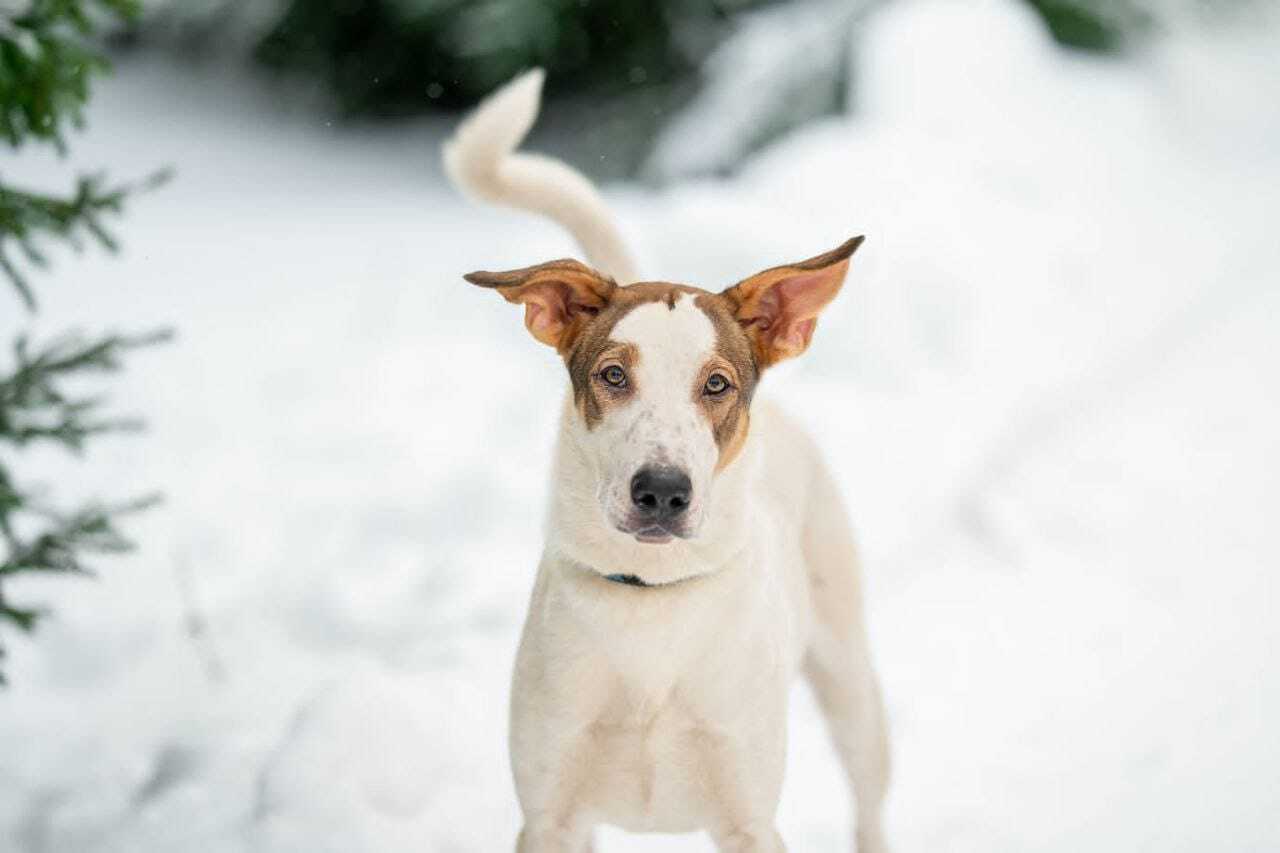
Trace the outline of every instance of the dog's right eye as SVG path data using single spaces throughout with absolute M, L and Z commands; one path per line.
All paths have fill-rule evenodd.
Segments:
M 616 365 L 611 365 L 602 370 L 600 374 L 601 378 L 607 383 L 612 386 L 621 388 L 625 386 L 627 382 L 627 377 L 625 371 L 620 367 Z

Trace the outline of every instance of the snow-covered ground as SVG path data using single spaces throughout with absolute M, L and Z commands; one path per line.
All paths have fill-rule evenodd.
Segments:
M 891 6 L 858 32 L 858 113 L 809 126 L 754 158 L 733 179 L 609 191 L 651 274 L 715 287 L 865 232 L 870 238 L 807 356 L 768 377 L 766 388 L 812 426 L 844 482 L 864 547 L 874 642 L 896 736 L 890 835 L 899 851 L 1259 851 L 1280 849 L 1280 659 L 1276 610 L 1280 552 L 1280 238 L 1280 41 L 1275 27 L 1173 35 L 1133 61 L 1086 60 L 1057 51 L 1019 6 L 936 2 Z M 129 525 L 143 549 L 102 563 L 100 579 L 13 583 L 15 600 L 48 602 L 55 612 L 33 641 L 12 638 L 11 687 L 0 696 L 0 850 L 123 851 L 492 851 L 508 849 L 519 821 L 505 760 L 506 683 L 535 559 L 562 368 L 524 333 L 511 306 L 461 282 L 462 271 L 519 266 L 574 251 L 550 224 L 463 204 L 442 182 L 435 159 L 443 125 L 340 132 L 312 114 L 278 115 L 240 82 L 138 64 L 103 86 L 73 160 L 128 177 L 171 162 L 178 180 L 130 209 L 122 258 L 58 256 L 34 329 L 176 326 L 175 344 L 137 356 L 117 388 L 119 409 L 148 415 L 151 433 L 101 441 L 83 462 L 44 452 L 24 460 L 22 473 L 86 495 L 125 496 L 163 488 L 168 503 Z M 781 825 L 793 851 L 836 851 L 847 847 L 848 801 L 809 695 L 797 687 Z M 602 831 L 601 851 L 708 850 L 704 837 L 656 841 Z M 8 175 L 56 185 L 65 165 L 25 156 Z M 29 325 L 12 300 L 0 312 L 0 334 Z

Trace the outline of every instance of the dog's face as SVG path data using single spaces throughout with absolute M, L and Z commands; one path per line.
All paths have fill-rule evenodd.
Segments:
M 750 402 L 763 369 L 805 351 L 812 336 L 818 314 L 839 292 L 852 254 L 863 241 L 860 236 L 827 253 L 799 263 L 771 268 L 718 293 L 684 285 L 650 282 L 622 286 L 574 260 L 561 260 L 503 273 L 476 272 L 465 277 L 473 283 L 497 289 L 508 301 L 525 305 L 525 324 L 534 337 L 560 351 L 569 372 L 577 415 L 573 439 L 595 475 L 595 489 L 605 525 L 618 533 L 652 545 L 696 537 L 708 512 L 717 475 L 731 465 L 748 438 Z

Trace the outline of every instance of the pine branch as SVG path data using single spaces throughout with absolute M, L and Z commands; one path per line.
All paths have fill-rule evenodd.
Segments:
M 8 551 L 0 565 L 0 582 L 22 573 L 94 574 L 84 560 L 84 554 L 118 554 L 133 550 L 133 543 L 118 530 L 115 523 L 118 518 L 153 506 L 159 501 L 158 496 L 150 496 L 117 506 L 91 505 L 66 515 L 50 511 L 30 502 L 30 498 L 12 489 L 6 472 L 0 470 L 0 526 Z M 19 607 L 9 603 L 0 584 L 0 625 L 9 624 L 29 634 L 45 612 L 39 608 Z M 15 534 L 14 518 L 20 513 L 32 514 L 44 520 L 46 526 L 28 539 Z M 0 665 L 5 655 L 4 645 L 0 642 Z M 0 687 L 7 682 L 0 668 Z
M 82 127 L 92 78 L 109 70 L 108 62 L 91 40 L 97 22 L 105 16 L 128 22 L 138 15 L 139 0 L 29 0 L 0 6 L 0 138 L 16 150 L 29 141 L 45 142 L 65 155 L 67 129 Z M 40 237 L 54 237 L 80 248 L 84 234 L 111 251 L 117 244 L 102 222 L 103 215 L 119 213 L 130 187 L 107 188 L 101 176 L 81 176 L 69 197 L 56 197 L 20 190 L 0 183 L 0 268 L 29 310 L 35 310 L 35 295 L 12 250 L 17 248 L 30 266 L 45 267 L 46 259 L 35 241 Z M 166 176 L 156 174 L 143 183 L 152 186 Z
M 65 199 L 44 196 L 0 186 L 0 265 L 30 311 L 36 307 L 35 297 L 25 277 L 6 251 L 9 244 L 16 243 L 31 264 L 38 267 L 47 267 L 47 261 L 34 242 L 36 235 L 42 233 L 63 238 L 79 251 L 83 247 L 77 232 L 82 229 L 97 239 L 105 249 L 115 251 L 117 244 L 100 223 L 102 213 L 118 213 L 121 209 L 125 193 L 124 189 L 103 190 L 98 176 L 83 176 L 78 179 L 74 195 Z
M 125 353 L 169 339 L 170 333 L 164 330 L 136 336 L 110 335 L 90 341 L 72 333 L 39 348 L 32 348 L 25 336 L 14 341 L 12 370 L 0 375 L 0 443 L 20 447 L 43 440 L 80 453 L 87 437 L 105 432 L 140 428 L 138 420 L 98 416 L 101 400 L 97 397 L 71 395 L 64 386 L 69 381 L 89 375 L 118 371 Z M 29 633 L 43 612 L 11 604 L 4 595 L 3 582 L 21 574 L 92 574 L 84 555 L 123 553 L 133 546 L 115 525 L 119 518 L 153 505 L 158 498 L 152 496 L 117 505 L 92 504 L 68 513 L 52 509 L 18 486 L 0 459 L 0 626 L 9 624 Z M 0 662 L 5 652 L 0 644 Z
M 80 452 L 87 437 L 106 432 L 136 430 L 141 426 L 135 419 L 97 417 L 101 398 L 69 395 L 62 387 L 63 381 L 75 375 L 118 371 L 121 359 L 130 350 L 162 342 L 172 337 L 169 329 L 136 336 L 112 335 L 88 342 L 75 333 L 65 336 L 32 353 L 26 336 L 20 336 L 13 345 L 14 367 L 8 375 L 0 375 L 0 441 L 19 447 L 41 440 L 57 443 L 74 452 Z
M 69 127 L 77 128 L 83 125 L 83 108 L 89 97 L 89 83 L 93 76 L 107 72 L 109 65 L 102 55 L 88 40 L 94 31 L 95 18 L 105 16 L 124 21 L 135 19 L 140 9 L 139 0 L 30 0 L 26 9 L 0 10 L 0 136 L 16 149 L 29 139 L 52 143 L 62 153 L 66 148 L 65 130 Z
M 8 543 L 8 554 L 0 565 L 0 578 L 26 572 L 93 575 L 83 560 L 83 553 L 104 554 L 118 554 L 132 550 L 133 544 L 113 524 L 118 517 L 146 509 L 158 503 L 160 497 L 151 495 L 117 506 L 90 505 L 65 516 L 29 503 L 27 496 L 19 495 L 16 508 L 44 518 L 47 525 L 42 531 L 26 540 L 14 536 Z
M 48 143 L 65 155 L 67 128 L 82 128 L 91 78 L 108 70 L 108 63 L 92 42 L 96 24 L 104 15 L 125 20 L 137 15 L 140 0 L 21 0 L 0 5 L 0 139 L 16 150 L 29 141 Z M 117 371 L 126 352 L 168 339 L 168 331 L 135 336 L 110 335 L 89 341 L 74 333 L 35 349 L 24 336 L 14 341 L 12 370 L 0 375 L 0 444 L 20 449 L 38 442 L 53 443 L 78 454 L 91 435 L 140 428 L 138 420 L 101 416 L 101 398 L 70 394 L 65 384 L 86 375 Z M 0 458 L 0 629 L 11 625 L 25 632 L 33 630 L 43 611 L 14 605 L 7 599 L 3 585 L 17 576 L 36 574 L 90 574 L 85 555 L 120 553 L 133 546 L 115 525 L 120 517 L 154 504 L 154 497 L 117 505 L 92 504 L 70 512 L 57 511 L 18 486 Z M 38 241 L 51 238 L 80 249 L 87 238 L 112 252 L 118 247 L 103 218 L 120 213 L 127 196 L 135 190 L 155 186 L 169 177 L 162 171 L 137 186 L 108 187 L 101 176 L 81 176 L 69 197 L 51 196 L 0 184 L 0 267 L 30 311 L 37 306 L 33 291 L 19 266 L 18 253 L 30 267 L 44 267 L 47 263 Z M 0 644 L 0 665 L 6 652 Z
M 126 198 L 133 193 L 153 189 L 171 178 L 171 170 L 160 170 L 137 183 L 106 187 L 102 175 L 79 176 L 73 194 L 64 198 L 43 195 L 0 185 L 0 267 L 28 308 L 34 310 L 37 301 L 26 278 L 7 250 L 15 245 L 30 265 L 41 268 L 47 267 L 47 260 L 36 242 L 39 237 L 52 237 L 65 241 L 78 251 L 82 250 L 86 235 L 108 251 L 115 252 L 119 245 L 103 222 L 104 215 L 121 213 Z

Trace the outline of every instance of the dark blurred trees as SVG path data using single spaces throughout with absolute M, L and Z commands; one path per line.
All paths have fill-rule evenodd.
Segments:
M 706 60 L 745 29 L 758 9 L 793 5 L 799 19 L 827 18 L 831 38 L 845 41 L 840 50 L 796 39 L 794 61 L 773 57 L 796 83 L 783 97 L 759 97 L 772 106 L 753 119 L 750 148 L 763 144 L 797 124 L 844 107 L 848 88 L 847 37 L 849 22 L 886 0 L 257 0 L 150 0 L 145 21 L 125 36 L 136 43 L 161 42 L 179 46 L 184 56 L 229 52 L 252 56 L 256 63 L 319 93 L 338 114 L 352 118 L 412 115 L 468 107 L 525 68 L 537 65 L 547 68 L 547 115 L 539 128 L 557 138 L 538 140 L 601 178 L 633 175 L 641 169 L 670 119 L 709 88 Z M 1055 39 L 1067 47 L 1102 53 L 1119 53 L 1148 22 L 1139 5 L 1154 0 L 1023 0 L 1042 20 Z M 289 87 L 287 96 L 294 99 L 306 89 Z M 716 171 L 734 164 L 717 163 Z
M 279 17 L 256 44 L 255 57 L 270 67 L 320 75 L 342 112 L 355 115 L 384 115 L 469 106 L 523 69 L 539 64 L 548 70 L 548 95 L 589 88 L 598 93 L 618 92 L 638 85 L 660 85 L 695 73 L 708 47 L 727 32 L 732 17 L 744 11 L 781 0 L 404 0 L 286 0 Z M 1061 44 L 1103 53 L 1118 50 L 1144 18 L 1129 0 L 1026 0 Z
M 1041 18 L 1056 41 L 1068 47 L 1099 53 L 1114 53 L 1124 48 L 1134 35 L 1146 29 L 1151 23 L 1150 16 L 1129 0 L 1025 0 Z
M 724 22 L 733 14 L 765 0 L 487 0 L 478 3 L 454 0 L 289 0 L 281 17 L 256 46 L 256 57 L 271 67 L 320 73 L 343 111 L 352 114 L 412 113 L 435 106 L 453 108 L 470 105 L 525 68 L 537 65 L 547 68 L 550 94 L 589 87 L 598 92 L 618 91 L 639 84 L 657 85 L 695 71 L 696 62 L 681 42 L 689 29 Z
M 26 574 L 87 574 L 84 554 L 123 551 L 130 546 L 114 524 L 120 514 L 144 507 L 150 500 L 61 510 L 40 490 L 18 483 L 12 468 L 13 453 L 38 444 L 55 444 L 78 454 L 91 437 L 106 432 L 137 428 L 137 422 L 100 415 L 101 399 L 67 390 L 87 375 L 118 370 L 127 351 L 159 341 L 166 333 L 133 336 L 107 335 L 89 339 L 73 333 L 42 346 L 32 346 L 25 335 L 13 343 L 9 365 L 0 358 L 0 665 L 4 656 L 3 629 L 32 630 L 41 612 L 8 599 L 6 592 L 13 579 Z M 102 18 L 124 20 L 138 13 L 137 0 L 32 0 L 0 7 L 0 136 L 15 151 L 28 143 L 49 145 L 65 154 L 68 131 L 81 127 L 92 78 L 106 71 L 108 65 L 90 39 Z M 86 237 L 112 250 L 116 243 L 104 226 L 104 217 L 119 212 L 131 187 L 109 186 L 98 176 L 78 176 L 68 194 L 54 195 L 12 185 L 0 175 L 0 271 L 13 287 L 12 301 L 33 312 L 38 304 L 28 271 L 48 264 L 42 247 L 50 241 L 79 247 Z

